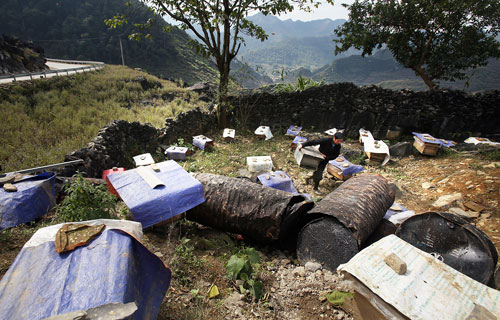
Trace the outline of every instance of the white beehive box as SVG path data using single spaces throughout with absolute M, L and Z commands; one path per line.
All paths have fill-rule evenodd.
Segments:
M 133 159 L 136 165 L 136 167 L 150 165 L 155 163 L 155 162 L 150 153 L 147 153 L 139 155 L 133 157 Z
M 233 129 L 225 128 L 223 132 L 223 137 L 226 141 L 230 141 L 234 139 L 235 137 L 235 129 Z
M 257 128 L 254 133 L 260 138 L 267 140 L 271 139 L 273 136 L 272 134 L 269 126 L 261 126 Z
M 165 154 L 169 160 L 185 160 L 187 155 L 188 155 L 189 151 L 187 147 L 171 146 L 165 152 Z
M 299 152 L 298 148 L 297 148 L 294 154 L 296 160 L 299 165 L 299 166 L 304 167 L 317 169 L 319 162 L 323 161 L 324 159 L 322 155 L 319 151 L 317 146 L 313 147 L 314 146 L 306 146 L 308 147 L 303 147 Z
M 250 172 L 254 172 L 271 171 L 273 166 L 272 160 L 270 156 L 254 156 L 250 157 L 247 157 L 247 161 L 248 169 Z

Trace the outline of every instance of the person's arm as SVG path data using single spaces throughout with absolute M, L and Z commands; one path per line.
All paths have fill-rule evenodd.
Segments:
M 302 147 L 318 145 L 321 141 L 319 140 L 310 140 L 308 141 L 307 141 L 303 143 L 299 144 L 298 148 L 299 152 Z

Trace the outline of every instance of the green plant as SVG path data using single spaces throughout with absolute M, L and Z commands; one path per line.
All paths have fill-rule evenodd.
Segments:
M 226 266 L 226 275 L 233 280 L 241 279 L 243 283 L 239 285 L 239 289 L 242 294 L 249 293 L 257 300 L 261 298 L 263 293 L 263 285 L 259 280 L 253 279 L 254 271 L 254 267 L 259 264 L 260 260 L 258 252 L 253 248 L 244 248 L 237 253 L 231 256 Z
M 319 86 L 324 85 L 324 81 L 320 80 L 321 81 L 316 81 L 310 78 L 303 77 L 301 74 L 297 79 L 295 84 L 289 84 L 281 83 L 276 86 L 276 92 L 300 92 L 312 87 L 316 87 Z
M 57 207 L 57 215 L 58 219 L 66 222 L 73 221 L 81 221 L 102 218 L 113 218 L 116 213 L 115 207 L 116 205 L 116 197 L 109 193 L 104 185 L 94 185 L 89 181 L 84 179 L 81 173 L 77 173 L 76 178 L 72 183 L 66 183 L 64 189 L 66 196 L 62 202 Z

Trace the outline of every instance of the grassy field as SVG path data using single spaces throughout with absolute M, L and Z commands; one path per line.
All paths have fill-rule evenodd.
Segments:
M 0 163 L 4 172 L 62 162 L 65 155 L 84 146 L 93 139 L 101 128 L 111 121 L 117 119 L 149 123 L 159 128 L 163 127 L 165 118 L 175 116 L 182 112 L 201 105 L 196 94 L 178 86 L 172 82 L 160 79 L 140 71 L 120 66 L 107 65 L 103 71 L 76 75 L 69 77 L 60 77 L 0 86 L 0 118 L 2 122 L 0 133 Z M 163 86 L 144 90 L 139 82 L 132 80 L 141 75 L 151 83 L 159 82 Z M 162 101 L 161 96 L 167 93 L 174 96 L 172 101 Z

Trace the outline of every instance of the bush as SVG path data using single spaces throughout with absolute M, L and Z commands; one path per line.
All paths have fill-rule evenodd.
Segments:
M 75 182 L 65 184 L 64 189 L 66 196 L 62 202 L 57 206 L 57 213 L 58 219 L 65 222 L 82 221 L 103 218 L 115 218 L 112 216 L 116 216 L 116 197 L 110 193 L 108 191 L 104 185 L 94 185 L 89 181 L 84 179 L 81 173 L 77 173 Z

